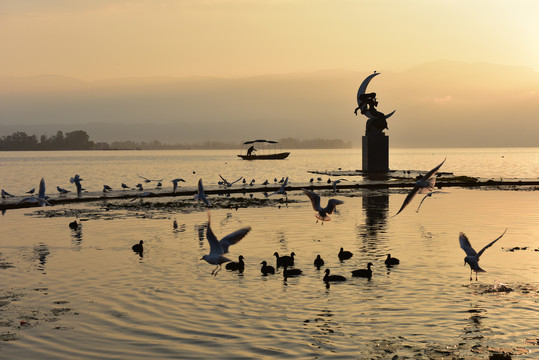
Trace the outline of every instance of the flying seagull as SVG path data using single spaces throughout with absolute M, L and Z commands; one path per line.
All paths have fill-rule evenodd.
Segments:
M 470 282 L 472 279 L 472 271 L 476 271 L 476 282 L 477 280 L 477 272 L 487 272 L 479 267 L 478 263 L 480 257 L 485 250 L 491 246 L 503 236 L 507 230 L 506 228 L 503 233 L 497 238 L 491 242 L 481 249 L 478 253 L 474 250 L 469 241 L 466 235 L 462 231 L 459 235 L 460 246 L 465 252 L 467 256 L 464 259 L 464 265 L 469 264 L 470 268 Z
M 324 221 L 329 221 L 332 219 L 327 215 L 333 213 L 336 208 L 336 206 L 344 203 L 343 201 L 336 199 L 332 199 L 328 200 L 327 206 L 324 208 L 321 207 L 320 202 L 320 196 L 313 192 L 309 190 L 303 189 L 304 193 L 308 196 L 311 201 L 312 206 L 315 212 L 316 210 L 315 216 L 318 220 L 322 221 L 322 225 Z
M 229 252 L 228 251 L 229 247 L 237 243 L 246 236 L 251 229 L 250 226 L 242 228 L 224 237 L 219 241 L 211 229 L 211 218 L 209 210 L 208 212 L 208 223 L 206 237 L 210 246 L 210 253 L 202 257 L 201 260 L 204 260 L 210 264 L 216 265 L 216 267 L 211 274 L 215 276 L 220 271 L 222 263 L 232 261 L 223 255 Z
M 194 199 L 203 201 L 207 206 L 211 206 L 211 204 L 207 198 L 206 197 L 203 186 L 202 179 L 199 179 L 198 186 L 198 190 L 197 194 L 194 195 Z
M 178 186 L 178 182 L 185 182 L 185 180 L 180 178 L 177 178 L 172 180 L 173 186 L 173 192 L 174 194 L 177 190 Z
M 286 196 L 287 194 L 285 189 L 287 185 L 288 181 L 288 177 L 287 176 L 285 180 L 283 177 L 281 188 L 275 192 L 268 195 L 268 197 L 277 194 L 281 194 Z
M 398 215 L 412 200 L 417 193 L 426 193 L 432 191 L 434 187 L 436 179 L 436 174 L 445 161 L 445 158 L 444 161 L 430 171 L 415 183 L 414 187 L 407 196 L 404 201 L 399 211 L 394 216 Z
M 146 183 L 150 183 L 152 181 L 161 182 L 164 180 L 162 179 L 149 179 L 138 174 L 136 175 L 143 179 L 144 179 Z
M 442 193 L 448 193 L 444 191 L 432 191 L 428 193 L 423 197 L 423 198 L 420 203 L 416 211 L 417 212 L 419 212 L 420 208 L 422 204 L 425 200 L 427 197 L 431 197 L 433 194 Z
M 77 191 L 77 197 L 81 197 L 82 187 L 80 181 L 84 180 L 77 174 L 74 177 L 70 178 L 70 183 L 75 184 Z
M 242 180 L 243 177 L 241 177 L 236 180 L 232 182 L 228 182 L 224 177 L 219 174 L 220 178 L 223 180 L 224 184 L 226 187 L 230 187 L 235 183 L 241 180 Z

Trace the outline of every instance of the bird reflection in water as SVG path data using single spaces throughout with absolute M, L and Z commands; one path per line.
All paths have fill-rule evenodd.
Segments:
M 34 247 L 34 253 L 35 257 L 38 261 L 39 262 L 38 269 L 39 270 L 43 272 L 45 271 L 45 266 L 47 259 L 46 260 L 47 257 L 50 253 L 46 244 L 40 244 Z

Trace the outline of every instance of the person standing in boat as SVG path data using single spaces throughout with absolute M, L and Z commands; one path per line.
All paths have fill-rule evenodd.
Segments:
M 257 151 L 254 146 L 255 145 L 252 145 L 248 148 L 247 152 L 247 156 L 251 156 L 253 152 Z

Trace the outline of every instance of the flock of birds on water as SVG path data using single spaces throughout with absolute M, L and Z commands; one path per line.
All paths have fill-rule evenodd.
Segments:
M 211 251 L 200 259 L 217 266 L 210 273 L 216 277 L 224 263 L 227 270 L 243 272 L 245 267 L 244 258 L 241 254 L 238 258 L 238 262 L 234 262 L 225 256 L 228 252 L 230 246 L 236 244 L 249 233 L 251 227 L 245 227 L 235 231 L 218 240 L 211 227 L 211 216 L 208 209 L 208 223 L 206 235 Z M 479 252 L 475 251 L 464 232 L 459 234 L 459 243 L 466 255 L 464 259 L 464 265 L 468 264 L 470 268 L 470 281 L 475 270 L 477 282 L 477 273 L 486 271 L 479 266 L 479 260 L 484 251 L 500 239 L 505 234 L 506 229 L 500 236 L 482 248 Z M 402 212 L 418 193 L 427 193 L 423 200 L 434 192 L 436 174 L 445 161 L 444 161 L 417 180 L 413 188 L 406 197 L 400 209 L 394 216 Z M 343 201 L 333 198 L 328 200 L 326 207 L 321 207 L 321 199 L 319 195 L 310 190 L 302 189 L 309 198 L 317 220 L 323 222 L 332 220 L 329 216 L 333 213 L 338 205 L 343 205 Z M 283 279 L 301 275 L 304 271 L 294 267 L 294 251 L 289 255 L 281 256 L 275 251 L 276 268 L 282 267 Z M 372 265 L 370 261 L 365 269 L 358 269 L 351 272 L 353 277 L 372 278 Z M 331 274 L 330 269 L 326 268 L 323 279 L 324 283 L 347 281 L 345 276 Z M 208 206 L 212 206 L 205 194 L 202 179 L 198 183 L 198 190 L 193 199 L 201 201 Z M 276 269 L 265 261 L 262 261 L 260 270 L 263 275 L 275 274 Z M 338 254 L 339 261 L 349 260 L 354 254 L 341 248 Z M 400 260 L 388 254 L 384 264 L 389 267 L 400 264 Z M 312 264 L 319 270 L 326 263 L 318 254 Z M 288 177 L 282 181 L 281 189 L 272 194 L 286 194 L 285 188 L 288 182 Z M 133 251 L 142 254 L 143 250 L 143 240 L 133 246 Z M 241 178 L 231 183 L 221 177 L 228 186 L 242 179 Z
M 243 272 L 244 268 L 244 258 L 240 255 L 236 263 L 225 256 L 228 252 L 230 246 L 236 244 L 248 234 L 251 228 L 246 226 L 218 240 L 211 228 L 211 217 L 208 209 L 208 223 L 206 237 L 210 247 L 210 252 L 201 258 L 211 265 L 216 265 L 211 274 L 216 276 L 221 269 L 222 264 L 226 263 L 225 269 Z M 446 160 L 442 162 L 417 180 L 412 190 L 409 192 L 395 216 L 402 212 L 417 194 L 426 194 L 420 204 L 417 211 L 425 199 L 435 193 L 436 174 Z M 462 231 L 459 235 L 460 246 L 466 254 L 464 265 L 468 264 L 470 268 L 470 282 L 474 271 L 477 279 L 477 273 L 486 271 L 479 266 L 479 260 L 484 251 L 500 239 L 505 234 L 506 229 L 500 236 L 482 248 L 479 252 L 475 251 L 466 235 Z M 332 219 L 328 216 L 333 213 L 338 205 L 343 205 L 343 201 L 333 198 L 329 199 L 326 206 L 322 208 L 320 196 L 311 190 L 301 189 L 311 202 L 315 218 L 323 223 Z M 294 267 L 294 255 L 293 251 L 290 256 L 281 256 L 275 251 L 277 269 L 282 266 L 284 278 L 301 275 L 303 271 Z M 39 186 L 38 195 L 35 194 L 35 188 L 28 191 L 31 196 L 24 198 L 19 202 L 37 203 L 42 206 L 50 205 L 45 194 L 45 182 L 42 177 Z M 194 196 L 195 200 L 201 201 L 210 208 L 211 203 L 204 192 L 203 181 L 199 178 L 197 192 Z M 273 182 L 282 184 L 278 190 L 270 194 L 264 193 L 266 197 L 274 195 L 286 195 L 286 187 L 288 183 L 288 177 L 283 177 L 279 182 L 276 177 Z M 352 276 L 357 277 L 372 278 L 372 265 L 370 261 L 366 268 L 352 271 Z M 330 274 L 330 270 L 326 268 L 323 280 L 327 283 L 345 281 L 345 276 Z M 78 198 L 80 197 L 83 189 L 81 184 L 82 178 L 78 175 L 74 175 L 69 181 L 76 186 Z M 276 269 L 263 260 L 261 270 L 262 275 L 274 274 Z M 221 181 L 217 182 L 220 186 L 229 187 L 243 179 L 244 186 L 248 182 L 241 177 L 235 181 L 229 182 L 219 174 Z M 342 261 L 352 258 L 352 253 L 341 248 L 338 257 Z M 399 260 L 388 254 L 384 264 L 391 266 L 399 264 Z M 132 250 L 140 254 L 144 252 L 143 240 L 133 246 Z M 319 269 L 324 265 L 324 261 L 319 254 L 312 264 Z M 159 189 L 162 185 L 162 180 L 149 179 L 137 174 L 147 183 L 155 181 Z M 173 192 L 177 192 L 178 182 L 186 182 L 180 178 L 173 179 Z M 346 179 L 339 179 L 332 182 L 328 179 L 328 183 L 333 183 L 334 192 L 335 194 L 337 184 Z M 2 188 L 1 193 L 2 198 L 14 197 Z M 76 220 L 68 225 L 73 229 L 77 229 L 79 225 Z M 69 191 L 58 186 L 57 191 L 63 195 Z M 104 184 L 103 193 L 113 190 L 110 186 Z M 122 188 L 126 189 L 131 188 L 122 182 Z M 143 185 L 138 183 L 137 188 L 142 191 Z M 254 185 L 254 179 L 248 185 Z M 268 185 L 268 179 L 262 185 Z M 314 179 L 309 180 L 312 184 Z M 321 181 L 321 177 L 316 180 Z

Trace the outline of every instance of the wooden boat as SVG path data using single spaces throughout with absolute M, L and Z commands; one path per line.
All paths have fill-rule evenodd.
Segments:
M 247 141 L 242 144 L 241 154 L 237 155 L 239 157 L 244 160 L 276 160 L 283 159 L 287 158 L 290 154 L 290 152 L 283 152 L 280 143 L 276 141 L 268 140 L 263 140 L 259 139 L 257 140 Z M 256 145 L 259 148 L 255 148 Z

